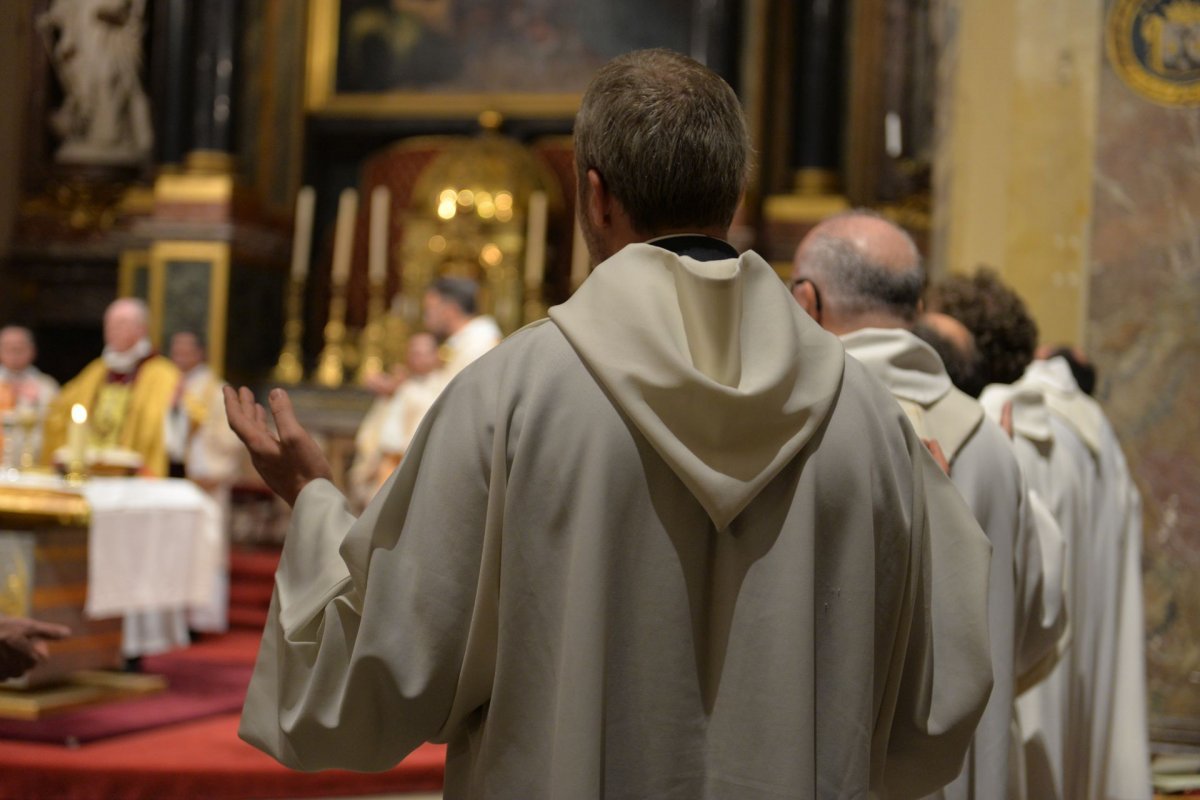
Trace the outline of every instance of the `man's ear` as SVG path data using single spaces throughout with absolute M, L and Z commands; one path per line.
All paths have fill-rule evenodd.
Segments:
M 814 321 L 820 323 L 820 313 L 817 306 L 816 295 L 811 282 L 804 280 L 793 284 L 792 291 L 792 295 L 796 301 Z
M 589 187 L 586 212 L 592 227 L 597 231 L 608 227 L 611 222 L 611 197 L 607 191 L 603 178 L 598 171 L 593 168 L 588 168 L 586 175 Z

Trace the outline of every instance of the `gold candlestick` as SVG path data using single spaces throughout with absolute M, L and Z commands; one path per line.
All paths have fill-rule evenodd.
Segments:
M 17 415 L 17 422 L 21 432 L 21 445 L 18 468 L 23 471 L 28 471 L 35 466 L 34 437 L 39 421 L 38 413 L 32 408 L 25 407 L 18 410 Z
M 284 330 L 284 344 L 272 373 L 273 380 L 285 384 L 298 384 L 303 377 L 302 354 L 302 344 L 303 322 L 301 317 L 302 311 L 303 282 L 292 277 L 288 283 L 288 289 Z
M 72 406 L 70 414 L 71 420 L 68 430 L 68 454 L 65 478 L 68 484 L 77 485 L 86 480 L 86 451 L 89 435 L 87 424 L 88 418 L 87 409 L 81 404 L 76 403 Z
M 385 366 L 384 359 L 384 284 L 381 282 L 371 285 L 368 300 L 367 321 L 362 331 L 360 341 L 360 358 L 356 378 L 359 384 L 366 384 L 369 379 L 383 372 Z
M 336 283 L 331 288 L 331 295 L 329 317 L 324 330 L 324 346 L 319 357 L 314 379 L 317 384 L 331 388 L 340 387 L 344 380 L 344 365 L 346 337 L 345 315 L 346 311 L 346 288 L 344 284 Z

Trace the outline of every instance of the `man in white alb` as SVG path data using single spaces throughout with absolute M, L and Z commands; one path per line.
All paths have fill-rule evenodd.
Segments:
M 1040 432 L 1037 448 L 1048 456 L 1040 478 L 1054 487 L 1046 494 L 1067 536 L 1072 639 L 1067 655 L 1052 675 L 1021 700 L 1022 724 L 1027 727 L 1030 796 L 1094 800 L 1148 800 L 1152 796 L 1148 734 L 1141 558 L 1142 526 L 1140 496 L 1131 478 L 1116 435 L 1098 403 L 1079 388 L 1073 367 L 1064 356 L 1030 360 L 1037 347 L 1037 328 L 1020 297 L 992 270 L 981 270 L 970 276 L 951 276 L 930 287 L 930 304 L 964 323 L 982 346 L 980 368 L 989 387 L 982 395 L 992 409 L 1010 401 L 1018 442 L 1022 417 L 1033 424 L 1044 412 L 1049 426 Z M 1039 758 L 1046 768 L 1037 771 Z
M 769 264 L 722 241 L 747 179 L 750 145 L 734 91 L 708 68 L 668 50 L 623 55 L 601 69 L 585 94 L 575 126 L 580 218 L 596 268 L 572 298 L 462 371 L 426 416 L 399 468 L 357 521 L 346 512 L 317 445 L 297 424 L 285 391 L 270 394 L 280 436 L 272 436 L 249 390 L 227 391 L 230 418 L 267 482 L 296 507 L 240 731 L 244 738 L 294 768 L 386 769 L 425 740 L 447 741 L 446 798 L 642 798 L 917 797 L 956 775 L 992 684 L 985 618 L 989 545 L 957 492 L 917 439 L 892 398 L 795 306 Z
M 919 435 L 937 442 L 949 463 L 950 475 L 993 545 L 989 617 L 995 686 L 962 774 L 939 796 L 1004 800 L 1015 795 L 1010 760 L 1021 755 L 1020 744 L 1012 734 L 1017 690 L 1044 677 L 1058 658 L 1066 628 L 1062 581 L 1063 537 L 1049 512 L 1038 510 L 1005 433 L 985 416 L 980 404 L 954 387 L 937 353 L 911 331 L 920 313 L 924 274 L 918 250 L 907 232 L 870 212 L 852 212 L 827 219 L 809 232 L 796 251 L 793 269 L 793 296 L 815 321 L 840 336 L 848 354 L 862 362 L 896 398 Z

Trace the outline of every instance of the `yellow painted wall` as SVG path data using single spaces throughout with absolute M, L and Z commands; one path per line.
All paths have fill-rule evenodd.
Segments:
M 1027 301 L 1046 342 L 1081 342 L 1087 317 L 1087 267 L 1095 140 L 1096 102 L 1101 51 L 1103 12 L 1095 0 L 964 0 L 955 7 L 958 23 L 951 50 L 955 62 L 941 93 L 949 109 L 939 153 L 940 191 L 934 198 L 940 248 L 934 255 L 935 269 L 969 272 L 981 264 L 995 266 Z

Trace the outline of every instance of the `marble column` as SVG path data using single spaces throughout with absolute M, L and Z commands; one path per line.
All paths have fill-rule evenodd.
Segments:
M 192 150 L 204 153 L 230 154 L 233 150 L 236 59 L 238 44 L 238 6 L 236 0 L 205 0 L 194 7 L 197 38 L 195 56 L 192 108 Z
M 189 118 L 192 81 L 192 36 L 193 0 L 158 0 L 153 9 L 151 61 L 150 76 L 155 133 L 155 161 L 159 164 L 181 164 L 191 145 Z
M 795 92 L 792 163 L 795 173 L 795 189 L 802 194 L 822 194 L 837 191 L 839 180 L 842 128 L 843 53 L 845 4 L 832 0 L 804 0 L 795 11 L 795 31 L 796 53 L 793 77 Z

